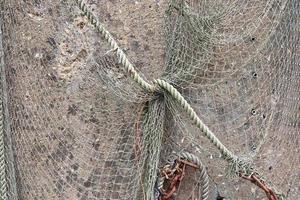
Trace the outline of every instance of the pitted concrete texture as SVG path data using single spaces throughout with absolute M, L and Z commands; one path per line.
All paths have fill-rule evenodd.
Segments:
M 134 125 L 139 108 L 135 105 L 116 99 L 105 87 L 101 88 L 99 83 L 86 75 L 95 58 L 101 56 L 110 49 L 72 1 L 62 0 L 40 1 L 12 0 L 3 4 L 4 39 L 5 60 L 7 71 L 9 106 L 17 174 L 19 198 L 24 200 L 55 199 L 83 200 L 100 199 L 132 199 L 132 190 L 131 179 L 137 171 L 131 170 L 133 153 L 132 146 L 135 142 Z M 300 194 L 299 187 L 300 179 L 299 164 L 299 104 L 300 100 L 299 89 L 300 84 L 299 55 L 299 29 L 292 28 L 300 25 L 299 6 L 298 0 L 289 0 L 273 36 L 268 42 L 268 48 L 257 50 L 268 36 L 273 17 L 260 18 L 263 25 L 247 38 L 244 43 L 216 48 L 210 61 L 200 69 L 199 79 L 194 80 L 201 86 L 193 88 L 187 96 L 198 114 L 227 146 L 239 155 L 256 148 L 259 141 L 266 135 L 265 142 L 254 161 L 256 165 L 278 190 L 288 195 L 288 199 L 296 199 Z M 167 4 L 167 0 L 88 0 L 87 3 L 116 39 L 138 71 L 142 72 L 148 80 L 159 78 L 165 69 L 164 14 Z M 256 199 L 266 199 L 264 193 L 254 185 L 238 178 L 230 179 L 224 178 L 224 162 L 219 158 L 211 159 L 216 155 L 214 151 L 212 155 L 201 157 L 211 178 L 211 198 L 239 200 Z M 230 23 L 224 19 L 224 24 L 232 24 L 225 31 L 233 32 L 255 16 L 255 6 L 246 3 L 242 14 L 235 19 L 240 20 Z M 185 200 L 197 178 L 192 170 L 188 170 L 188 174 L 178 192 L 178 200 Z M 201 137 L 198 130 L 190 128 L 200 146 L 211 148 L 205 138 Z M 257 1 L 258 5 L 266 5 L 265 1 Z M 285 36 L 282 30 L 291 30 Z M 247 63 L 242 58 L 253 61 Z M 223 42 L 236 39 L 232 37 Z M 256 11 L 264 9 L 260 6 Z M 193 152 L 196 148 L 189 147 Z M 194 94 L 194 99 L 189 95 Z

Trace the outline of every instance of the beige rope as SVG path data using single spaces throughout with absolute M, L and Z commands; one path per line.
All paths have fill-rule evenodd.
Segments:
M 149 92 L 162 91 L 160 90 L 166 91 L 178 102 L 186 113 L 187 113 L 191 120 L 202 132 L 210 141 L 221 153 L 224 159 L 228 161 L 229 165 L 229 174 L 239 175 L 237 174 L 242 173 L 249 175 L 255 172 L 255 171 L 249 163 L 239 158 L 235 155 L 228 149 L 225 146 L 215 135 L 202 121 L 191 106 L 178 91 L 178 90 L 168 83 L 166 81 L 158 79 L 153 82 L 155 84 L 150 84 L 140 76 L 128 59 L 126 55 L 109 32 L 104 27 L 87 7 L 83 0 L 74 0 L 78 6 L 84 14 L 90 21 L 93 26 L 98 30 L 101 35 L 108 43 L 114 51 L 116 51 L 119 61 L 133 80 L 137 83 L 144 89 Z

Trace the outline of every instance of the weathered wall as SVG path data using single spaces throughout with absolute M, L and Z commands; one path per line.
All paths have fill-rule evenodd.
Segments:
M 5 59 L 7 70 L 9 105 L 18 181 L 18 192 L 21 199 L 120 199 L 120 195 L 130 199 L 126 194 L 112 193 L 113 189 L 103 184 L 105 180 L 99 174 L 113 175 L 114 171 L 107 170 L 114 164 L 102 161 L 116 156 L 111 154 L 117 146 L 133 140 L 133 136 L 126 138 L 127 132 L 117 133 L 113 128 L 118 127 L 123 131 L 131 128 L 121 127 L 129 120 L 135 121 L 135 112 L 129 113 L 134 109 L 120 101 L 116 102 L 110 113 L 104 109 L 114 101 L 108 91 L 89 81 L 84 74 L 94 58 L 109 50 L 105 44 L 76 6 L 68 1 L 13 1 L 2 1 Z M 223 64 L 218 65 L 218 56 L 214 66 L 205 66 L 199 82 L 207 87 L 197 88 L 197 100 L 194 106 L 207 123 L 228 146 L 236 152 L 243 151 L 238 148 L 243 145 L 249 148 L 245 141 L 249 138 L 255 140 L 253 132 L 267 132 L 268 136 L 255 162 L 279 190 L 289 195 L 289 199 L 296 199 L 299 194 L 300 171 L 299 166 L 299 79 L 299 39 L 299 12 L 288 12 L 282 19 L 282 24 L 277 30 L 290 29 L 290 37 L 274 36 L 273 41 L 279 41 L 266 50 L 264 57 L 256 66 L 247 65 L 243 68 L 226 69 Z M 133 1 L 129 0 L 106 0 L 92 1 L 87 1 L 96 14 L 116 38 L 138 70 L 142 71 L 149 80 L 160 76 L 164 68 L 164 52 L 163 19 L 166 1 L 156 0 Z M 220 194 L 227 199 L 262 199 L 263 195 L 255 186 L 240 180 L 228 181 L 221 175 L 223 168 L 217 167 L 219 160 L 215 163 L 208 157 L 204 157 L 204 163 L 212 167 L 207 170 L 218 185 Z M 231 61 L 237 57 L 234 53 L 247 47 L 248 42 L 227 52 L 222 49 L 216 49 L 217 55 L 221 55 Z M 287 11 L 300 9 L 297 0 L 290 0 Z M 260 43 L 260 35 L 264 35 L 264 30 L 255 31 L 256 42 Z M 113 186 L 126 193 L 126 188 L 120 188 L 123 184 Z M 255 44 L 250 43 L 249 49 L 256 48 Z M 267 62 L 268 55 L 272 58 L 273 62 Z M 269 53 L 270 49 L 274 49 L 274 54 Z M 297 43 L 289 44 L 292 39 Z M 214 80 L 218 84 L 210 85 Z M 253 69 L 257 75 L 253 77 Z M 238 57 L 244 56 L 239 52 Z M 201 143 L 208 142 L 201 139 Z M 213 187 L 212 192 L 217 193 Z

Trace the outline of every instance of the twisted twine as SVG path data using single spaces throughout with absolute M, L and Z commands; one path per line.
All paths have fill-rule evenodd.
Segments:
M 233 153 L 228 150 L 214 134 L 202 121 L 191 106 L 178 91 L 178 90 L 168 83 L 166 81 L 158 79 L 159 80 L 155 80 L 155 83 L 168 92 L 181 106 L 188 115 L 193 123 L 197 126 L 208 139 L 219 149 L 222 155 L 226 158 L 231 159 L 235 159 L 235 157 Z
M 153 81 L 154 84 L 151 84 L 142 78 L 128 59 L 126 55 L 109 32 L 99 21 L 95 16 L 87 7 L 83 0 L 74 0 L 80 9 L 83 13 L 89 20 L 92 25 L 97 29 L 102 37 L 107 41 L 111 48 L 115 51 L 119 61 L 122 65 L 131 78 L 145 90 L 149 92 L 156 92 L 166 91 L 180 104 L 183 109 L 188 115 L 191 120 L 201 131 L 220 152 L 225 160 L 229 162 L 229 174 L 239 175 L 239 173 L 243 173 L 247 175 L 250 175 L 255 172 L 255 171 L 249 163 L 244 160 L 239 158 L 228 149 L 202 121 L 191 106 L 178 91 L 178 90 L 164 80 L 158 79 Z M 191 161 L 196 163 L 201 164 L 200 160 L 190 154 L 185 154 L 186 159 L 191 159 Z
M 1 77 L 5 76 L 4 69 L 3 71 L 4 66 L 3 59 L 3 55 L 2 36 L 2 32 L 0 27 L 0 199 L 2 200 L 6 200 L 8 196 L 7 195 L 7 187 L 6 172 L 6 168 L 5 153 L 4 128 L 4 109 L 3 100 L 4 96 L 3 89 L 4 91 L 3 82 L 3 78 Z
M 0 97 L 0 199 L 2 200 L 6 200 L 7 198 L 7 188 L 6 175 L 6 171 L 5 154 L 4 135 L 4 129 L 3 110 L 3 106 L 2 97 Z
M 154 86 L 145 81 L 137 72 L 131 63 L 127 58 L 126 54 L 123 51 L 119 46 L 115 39 L 113 37 L 99 21 L 95 16 L 87 7 L 83 0 L 75 0 L 78 6 L 84 14 L 89 20 L 92 25 L 97 29 L 103 38 L 107 41 L 110 46 L 116 53 L 120 63 L 124 66 L 125 69 L 132 79 L 136 82 L 144 89 L 148 91 L 154 91 Z
M 96 18 L 93 13 L 89 10 L 83 0 L 75 0 L 75 1 L 84 14 L 90 21 L 94 26 L 100 33 L 101 35 L 117 53 L 117 57 L 119 58 L 120 62 L 133 80 L 139 84 L 142 88 L 150 92 L 159 91 L 162 89 L 170 93 L 173 98 L 179 103 L 195 125 L 199 128 L 208 139 L 219 149 L 221 153 L 227 160 L 236 161 L 237 157 L 222 144 L 222 143 L 215 135 L 202 121 L 191 106 L 178 91 L 178 90 L 171 85 L 165 81 L 160 79 L 154 80 L 155 86 L 154 84 L 150 84 L 141 77 L 127 58 L 126 54 L 122 50 L 118 45 L 114 38 L 112 36 L 105 28 Z
M 193 154 L 186 152 L 184 152 L 180 154 L 180 157 L 186 160 L 195 164 L 199 167 L 200 175 L 201 184 L 202 190 L 201 192 L 202 196 L 202 200 L 207 200 L 209 196 L 209 176 L 207 174 L 205 166 L 203 164 L 199 158 Z

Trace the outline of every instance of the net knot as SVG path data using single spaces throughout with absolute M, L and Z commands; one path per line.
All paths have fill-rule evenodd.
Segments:
M 228 166 L 226 171 L 227 171 L 226 175 L 229 177 L 238 176 L 241 174 L 243 174 L 249 176 L 253 174 L 254 173 L 256 173 L 252 165 L 250 160 L 243 157 L 239 157 L 235 156 L 233 158 L 229 159 L 228 160 Z
M 175 87 L 174 87 L 169 83 L 162 79 L 155 79 L 153 82 L 155 86 L 153 87 L 155 91 L 160 92 L 164 92 L 164 91 L 168 92 L 172 97 L 174 97 L 177 101 L 180 95 L 181 96 L 180 94 Z

